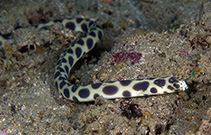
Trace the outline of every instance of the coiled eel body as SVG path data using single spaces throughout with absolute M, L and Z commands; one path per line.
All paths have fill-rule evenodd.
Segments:
M 73 101 L 82 102 L 94 101 L 97 97 L 102 96 L 107 99 L 124 98 L 143 96 L 150 95 L 154 95 L 172 93 L 186 90 L 188 87 L 186 83 L 182 80 L 175 77 L 165 77 L 149 78 L 133 80 L 129 80 L 109 82 L 105 82 L 85 85 L 80 85 L 72 84 L 68 81 L 68 77 L 71 70 L 75 63 L 85 54 L 94 48 L 95 44 L 102 39 L 103 35 L 102 28 L 93 21 L 87 19 L 78 18 L 74 19 L 65 19 L 61 21 L 65 28 L 74 31 L 80 31 L 85 34 L 78 40 L 67 48 L 63 56 L 60 57 L 55 68 L 55 75 L 54 73 L 56 87 L 61 94 L 66 98 Z M 52 21 L 47 24 L 42 24 L 38 27 L 39 29 L 52 24 L 56 21 Z M 0 36 L 0 44 L 4 44 L 5 40 Z

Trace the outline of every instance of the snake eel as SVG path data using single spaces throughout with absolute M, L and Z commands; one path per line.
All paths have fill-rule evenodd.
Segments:
M 103 35 L 102 28 L 95 22 L 88 19 L 75 18 L 73 19 L 68 19 L 60 20 L 64 27 L 65 28 L 74 31 L 79 31 L 84 33 L 82 37 L 78 40 L 72 44 L 64 51 L 64 55 L 60 57 L 56 65 L 54 74 L 56 89 L 62 94 L 64 98 L 74 101 L 79 102 L 85 102 L 94 101 L 97 97 L 101 96 L 107 99 L 123 98 L 136 97 L 142 96 L 163 94 L 172 93 L 186 90 L 188 87 L 184 80 L 173 77 L 164 77 L 148 78 L 133 80 L 129 80 L 106 82 L 84 85 L 71 84 L 68 80 L 69 72 L 70 74 L 71 69 L 78 60 L 85 54 L 94 48 L 95 44 L 102 39 Z M 38 27 L 39 30 L 43 27 L 48 26 L 53 24 L 58 21 L 52 21 L 45 24 L 40 24 Z M 0 46 L 3 45 L 7 41 L 0 35 Z

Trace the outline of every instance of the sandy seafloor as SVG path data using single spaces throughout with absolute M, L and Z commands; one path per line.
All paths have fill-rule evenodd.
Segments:
M 63 135 L 68 134 L 117 135 L 136 135 L 140 134 L 147 135 L 161 134 L 188 135 L 206 135 L 211 134 L 211 2 L 208 0 L 183 0 L 179 1 L 171 0 L 56 0 L 52 1 L 46 0 L 21 0 L 15 1 L 1 0 L 0 5 L 0 32 L 4 37 L 8 39 L 4 46 L 0 46 L 0 134 L 5 133 L 13 135 L 48 134 L 59 134 Z M 59 22 L 46 29 L 37 30 L 36 26 L 47 21 L 75 17 L 88 18 L 97 21 L 99 25 L 103 27 L 104 35 L 103 40 L 98 44 L 94 50 L 85 56 L 73 70 L 70 81 L 79 84 L 97 83 L 96 82 L 134 79 L 148 77 L 156 77 L 173 76 L 184 79 L 190 88 L 184 92 L 163 95 L 123 99 L 108 100 L 101 97 L 94 102 L 86 103 L 76 103 L 65 99 L 56 91 L 53 80 L 54 67 L 59 57 L 68 45 L 76 39 L 78 34 L 64 29 Z M 119 59 L 124 56 L 124 60 Z

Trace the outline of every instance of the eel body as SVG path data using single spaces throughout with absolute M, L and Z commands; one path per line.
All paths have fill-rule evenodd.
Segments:
M 123 98 L 136 97 L 150 95 L 154 95 L 172 93 L 186 90 L 188 87 L 184 80 L 173 77 L 163 77 L 149 78 L 133 80 L 116 81 L 110 82 L 106 82 L 84 85 L 80 85 L 72 84 L 68 81 L 68 77 L 71 70 L 75 63 L 85 54 L 94 48 L 95 44 L 102 39 L 103 35 L 102 28 L 95 22 L 88 19 L 77 18 L 75 19 L 65 19 L 60 21 L 66 29 L 74 31 L 80 31 L 85 34 L 78 40 L 69 46 L 64 53 L 64 55 L 60 57 L 56 65 L 54 77 L 55 77 L 55 84 L 58 91 L 66 98 L 73 101 L 82 102 L 94 101 L 97 97 L 102 96 L 108 99 Z M 39 24 L 38 29 L 54 24 L 57 21 L 52 21 L 46 24 Z M 0 45 L 4 45 L 7 40 L 0 36 Z

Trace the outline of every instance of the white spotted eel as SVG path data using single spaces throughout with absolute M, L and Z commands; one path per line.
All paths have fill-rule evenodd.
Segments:
M 172 93 L 186 90 L 188 87 L 186 83 L 182 80 L 175 77 L 165 77 L 149 78 L 133 80 L 126 80 L 120 81 L 106 82 L 84 85 L 80 85 L 72 84 L 68 81 L 68 77 L 71 69 L 78 60 L 85 54 L 94 48 L 95 44 L 102 39 L 103 35 L 102 28 L 95 22 L 87 19 L 77 18 L 75 19 L 65 19 L 61 21 L 65 28 L 74 31 L 80 31 L 84 33 L 82 37 L 67 48 L 63 56 L 61 56 L 56 65 L 55 70 L 55 84 L 58 91 L 67 99 L 78 102 L 83 102 L 94 101 L 97 97 L 101 96 L 107 99 L 123 98 L 136 97 L 150 95 L 154 95 Z M 52 21 L 47 24 L 41 24 L 37 27 L 40 28 L 53 24 L 57 21 Z M 6 40 L 0 35 L 0 45 L 4 44 Z

